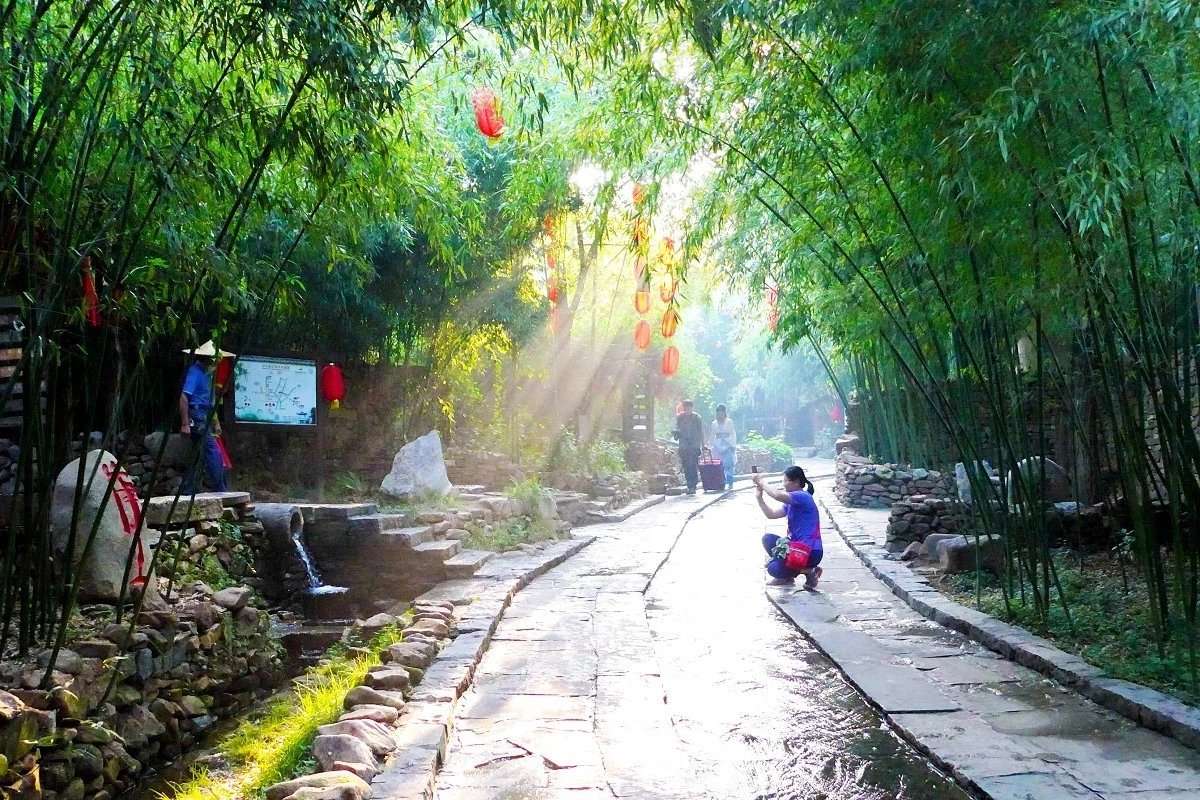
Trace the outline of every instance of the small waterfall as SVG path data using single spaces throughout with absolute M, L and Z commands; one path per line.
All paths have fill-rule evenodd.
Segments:
M 304 568 L 310 590 L 315 590 L 323 587 L 320 575 L 303 540 L 303 529 L 292 531 L 291 540 L 297 555 Z

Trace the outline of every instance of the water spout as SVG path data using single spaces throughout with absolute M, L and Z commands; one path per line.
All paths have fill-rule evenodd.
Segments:
M 314 590 L 322 587 L 321 577 L 303 540 L 303 529 L 292 531 L 291 538 L 296 554 L 304 569 L 306 575 L 308 588 Z

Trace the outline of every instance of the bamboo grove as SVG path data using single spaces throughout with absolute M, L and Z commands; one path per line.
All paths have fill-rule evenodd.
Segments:
M 557 160 L 599 162 L 614 178 L 645 182 L 653 203 L 660 181 L 703 173 L 683 251 L 722 262 L 728 278 L 752 292 L 779 289 L 779 344 L 814 343 L 836 378 L 852 374 L 872 455 L 931 466 L 992 464 L 1000 481 L 969 467 L 979 530 L 1004 537 L 1006 591 L 1027 594 L 1043 616 L 1063 600 L 1041 495 L 1041 456 L 1069 463 L 1080 500 L 1109 503 L 1128 529 L 1159 648 L 1187 648 L 1195 677 L 1200 584 L 1198 399 L 1200 184 L 1195 165 L 1200 83 L 1199 10 L 1184 0 L 777 0 L 773 2 L 424 4 L 419 2 L 285 3 L 8 0 L 0 10 L 3 80 L 3 276 L 24 307 L 26 357 L 3 391 L 35 398 L 41 386 L 72 388 L 25 405 L 20 493 L 27 534 L 5 534 L 2 616 L 23 645 L 54 639 L 71 604 L 70 584 L 44 567 L 51 469 L 82 431 L 120 428 L 88 411 L 101 387 L 122 399 L 136 395 L 142 362 L 114 377 L 106 365 L 120 347 L 151 355 L 148 340 L 218 329 L 229 316 L 258 321 L 297 278 L 292 259 L 305 248 L 338 253 L 370 215 L 386 219 L 400 204 L 436 259 L 452 263 L 464 240 L 497 227 L 461 201 L 461 164 L 418 87 L 427 68 L 443 79 L 482 68 L 467 30 L 487 26 L 497 42 L 492 66 L 534 131 L 544 122 L 548 76 L 571 101 Z M 560 186 L 535 170 L 510 183 L 525 190 L 503 204 L 508 227 L 534 229 L 547 204 L 562 201 Z M 79 297 L 80 263 L 88 256 L 101 277 L 103 310 L 144 333 L 137 341 L 88 326 Z M 272 250 L 251 246 L 266 228 L 287 232 Z M 531 52 L 544 52 L 552 67 L 511 69 Z
M 17 485 L 4 508 L 0 573 L 0 652 L 62 644 L 78 599 L 78 581 L 52 547 L 50 516 L 53 482 L 74 449 L 98 445 L 124 459 L 116 434 L 127 428 L 174 431 L 178 383 L 165 392 L 154 380 L 188 348 L 213 336 L 233 350 L 322 332 L 335 339 L 359 309 L 371 334 L 357 332 L 355 353 L 387 358 L 449 323 L 448 308 L 496 274 L 540 228 L 543 213 L 563 201 L 566 176 L 559 141 L 535 136 L 552 109 L 532 78 L 538 60 L 526 50 L 507 59 L 510 5 L 389 0 L 290 2 L 91 0 L 8 0 L 0 4 L 0 126 L 5 131 L 0 157 L 0 295 L 14 299 L 20 324 L 5 335 L 21 347 L 19 366 L 0 382 L 0 401 L 23 400 Z M 463 134 L 471 129 L 462 98 L 476 82 L 493 83 L 517 100 L 507 110 L 513 134 L 496 149 Z M 512 311 L 517 281 L 509 281 L 509 296 L 494 298 L 486 324 L 528 328 L 529 308 Z M 72 522 L 67 552 L 89 551 L 99 523 L 86 532 Z M 78 520 L 83 488 L 106 478 L 85 472 L 81 459 L 73 518 Z M 179 542 L 163 542 L 152 558 L 177 558 Z M 404 270 L 422 270 L 418 280 L 403 280 Z M 563 9 L 542 25 L 579 10 Z M 325 294 L 306 305 L 307 291 Z
M 1196 7 L 1183 2 L 1099 1 L 1052 4 L 1013 2 L 792 2 L 712 7 L 684 28 L 690 43 L 671 65 L 651 53 L 625 63 L 605 115 L 653 122 L 655 137 L 620 138 L 615 147 L 675 171 L 702 160 L 716 164 L 716 178 L 703 200 L 688 246 L 714 248 L 751 292 L 778 285 L 783 312 L 777 339 L 786 346 L 818 339 L 853 373 L 869 452 L 879 458 L 942 467 L 964 462 L 976 498 L 977 532 L 1003 535 L 1006 590 L 1030 599 L 1044 620 L 1054 604 L 1067 616 L 1042 497 L 1044 457 L 1068 462 L 1079 500 L 1107 503 L 1128 531 L 1159 648 L 1185 648 L 1195 684 L 1200 544 L 1196 529 L 1200 495 L 1200 442 L 1197 438 L 1197 255 L 1200 188 L 1194 167 L 1200 72 Z M 989 480 L 979 463 L 994 466 L 999 481 Z M 662 43 L 678 39 L 663 27 Z

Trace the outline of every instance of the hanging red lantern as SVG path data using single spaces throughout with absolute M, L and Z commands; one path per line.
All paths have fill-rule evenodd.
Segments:
M 768 286 L 766 290 L 767 301 L 769 306 L 773 307 L 777 305 L 778 295 L 777 289 L 773 287 Z
M 660 331 L 663 337 L 668 339 L 674 336 L 680 322 L 680 316 L 674 307 L 669 307 L 664 314 L 661 322 Z
M 649 311 L 651 303 L 650 291 L 646 288 L 639 288 L 635 293 L 634 304 L 636 312 L 641 315 L 645 315 Z
M 661 373 L 667 377 L 671 377 L 676 374 L 679 366 L 679 352 L 677 348 L 673 346 L 669 346 L 664 350 L 661 365 Z
M 778 307 L 772 307 L 769 313 L 768 321 L 769 327 L 772 332 L 776 332 L 780 318 L 780 313 Z
M 634 341 L 636 346 L 639 351 L 645 351 L 649 347 L 651 339 L 652 333 L 649 323 L 645 320 L 640 320 L 636 326 L 634 334 Z
M 543 220 L 543 231 L 546 237 L 553 239 L 555 238 L 557 224 L 555 218 L 550 214 L 546 214 Z
M 558 304 L 560 295 L 557 277 L 553 275 L 549 279 L 547 287 L 547 297 L 552 304 Z
M 333 363 L 328 363 L 322 370 L 320 377 L 322 396 L 330 405 L 330 410 L 338 410 L 345 395 L 345 385 L 344 378 L 341 368 Z
M 101 323 L 100 308 L 100 303 L 92 270 L 90 256 L 85 256 L 82 262 L 82 285 L 84 300 L 85 316 L 88 323 L 93 328 L 100 327 Z
M 632 201 L 634 206 L 637 207 L 641 206 L 645 199 L 645 187 L 640 183 L 635 183 L 632 188 Z
M 490 140 L 495 141 L 503 135 L 505 124 L 499 109 L 499 102 L 493 91 L 487 88 L 478 88 L 473 92 L 471 97 L 477 128 L 486 137 Z
M 678 287 L 678 280 L 667 276 L 659 287 L 659 291 L 660 297 L 664 303 L 670 303 L 674 300 Z
M 217 362 L 214 375 L 214 381 L 218 393 L 228 385 L 233 373 L 234 365 L 234 358 L 226 356 L 222 358 Z

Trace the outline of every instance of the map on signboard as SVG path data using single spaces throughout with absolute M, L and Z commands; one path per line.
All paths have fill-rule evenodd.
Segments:
M 243 356 L 236 363 L 234 378 L 234 415 L 237 422 L 281 425 L 304 426 L 315 425 L 316 393 L 316 365 L 314 361 Z

